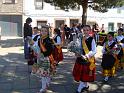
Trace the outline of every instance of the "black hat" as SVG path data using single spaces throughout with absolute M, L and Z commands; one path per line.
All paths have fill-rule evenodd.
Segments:
M 114 32 L 108 32 L 108 34 L 110 34 L 113 38 L 114 36 Z

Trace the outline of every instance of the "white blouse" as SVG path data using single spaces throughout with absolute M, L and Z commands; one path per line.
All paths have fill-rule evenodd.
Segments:
M 57 36 L 57 42 L 55 42 L 55 45 L 60 45 L 61 43 L 61 37 L 59 36 Z M 55 35 L 55 37 L 56 37 L 56 36 Z

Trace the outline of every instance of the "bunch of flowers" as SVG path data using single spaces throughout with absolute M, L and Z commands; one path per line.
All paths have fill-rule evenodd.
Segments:
M 113 54 L 119 54 L 119 53 L 121 49 L 121 45 L 118 44 L 117 46 L 112 49 Z
M 81 54 L 81 43 L 79 39 L 75 40 L 77 41 L 72 41 L 68 44 L 67 48 L 69 52 L 77 53 Z

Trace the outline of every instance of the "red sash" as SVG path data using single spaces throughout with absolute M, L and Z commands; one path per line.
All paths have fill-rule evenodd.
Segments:
M 52 54 L 51 53 L 48 57 L 49 59 L 52 72 L 54 72 L 56 68 L 55 61 Z M 40 47 L 44 53 L 45 52 L 47 51 L 45 47 L 41 42 L 40 40 Z

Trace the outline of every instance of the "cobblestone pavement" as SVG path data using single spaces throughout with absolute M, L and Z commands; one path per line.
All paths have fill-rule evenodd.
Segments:
M 39 78 L 38 78 L 34 76 L 30 75 L 29 71 L 30 67 L 29 67 L 24 59 L 23 50 L 23 42 L 22 38 L 18 37 L 2 37 L 2 39 L 0 42 L 0 93 L 35 93 L 39 90 L 41 86 Z M 75 59 L 74 54 L 70 53 L 68 53 L 66 49 L 63 49 L 64 57 L 64 58 L 63 62 L 60 63 L 57 69 L 57 73 L 52 80 L 51 84 L 47 92 L 48 93 L 75 93 L 78 83 L 73 80 L 72 74 L 72 70 L 74 63 Z M 106 84 L 102 82 L 102 77 L 100 64 L 101 62 L 101 51 L 102 47 L 98 45 L 97 50 L 96 58 L 97 72 L 96 70 L 97 77 L 96 81 L 92 83 L 90 83 L 90 88 L 88 92 L 89 93 L 123 93 L 124 89 L 124 70 L 120 71 L 118 71 L 116 76 L 113 78 L 107 83 Z

